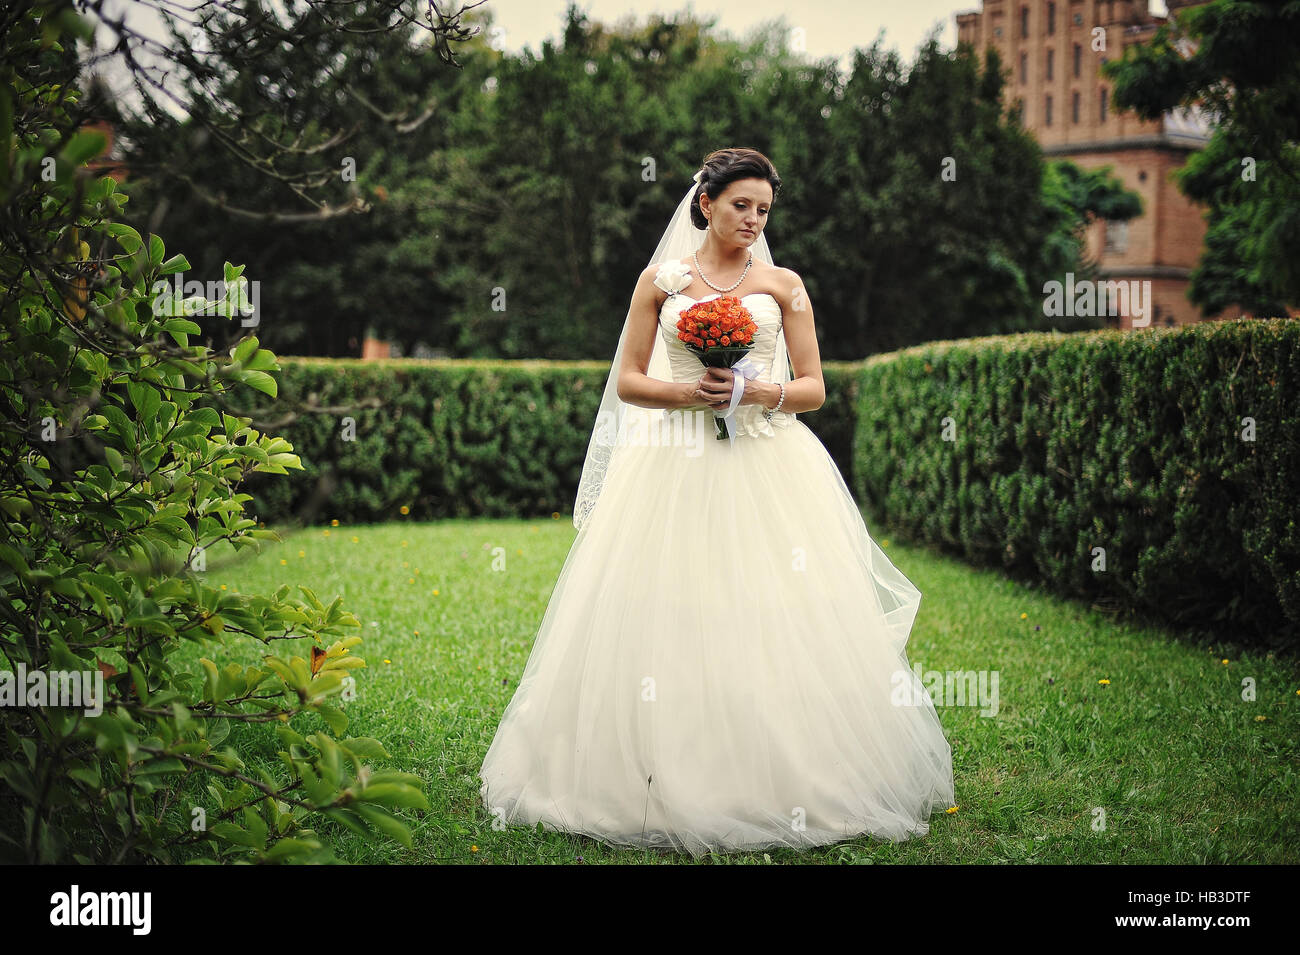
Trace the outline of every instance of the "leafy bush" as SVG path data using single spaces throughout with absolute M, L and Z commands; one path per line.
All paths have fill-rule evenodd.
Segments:
M 389 809 L 427 806 L 418 776 L 372 769 L 387 754 L 375 738 L 340 738 L 348 721 L 341 705 L 354 694 L 358 621 L 336 599 L 327 605 L 304 587 L 305 602 L 290 598 L 287 585 L 269 596 L 223 592 L 203 582 L 207 554 L 215 545 L 241 550 L 278 537 L 242 513 L 249 496 L 235 490 L 252 473 L 283 475 L 302 467 L 289 442 L 251 429 L 248 420 L 195 403 L 241 385 L 275 396 L 278 361 L 250 335 L 225 356 L 188 341 L 199 329 L 185 314 L 201 309 L 233 318 L 246 295 L 242 269 L 226 265 L 221 299 L 166 303 L 155 294 L 154 281 L 189 268 L 184 256 L 167 257 L 162 240 L 114 222 L 126 198 L 111 178 L 92 179 L 82 165 L 103 148 L 102 136 L 76 130 L 68 112 L 79 96 L 66 85 L 60 30 L 85 31 L 67 12 L 54 25 L 27 14 L 5 38 L 6 66 L 0 74 L 0 196 L 5 242 L 0 258 L 0 397 L 5 413 L 0 460 L 0 625 L 0 715 L 6 745 L 0 759 L 0 855 L 26 862 L 322 861 L 333 855 L 312 826 L 324 818 L 411 844 L 409 830 Z M 249 769 L 231 724 L 271 724 L 280 742 L 279 765 Z M 254 666 L 220 661 L 251 640 L 285 646 Z M 197 642 L 210 654 L 193 673 L 177 662 Z M 42 674 L 52 690 L 82 691 L 69 696 L 40 695 Z

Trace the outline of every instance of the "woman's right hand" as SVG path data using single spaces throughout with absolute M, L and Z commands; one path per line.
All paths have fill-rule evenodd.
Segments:
M 701 376 L 693 383 L 683 383 L 683 387 L 687 390 L 686 404 L 682 406 L 684 411 L 708 407 L 708 400 L 702 389 L 707 374 Z

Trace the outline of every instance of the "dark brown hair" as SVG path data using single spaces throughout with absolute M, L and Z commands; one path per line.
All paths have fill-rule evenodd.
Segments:
M 695 227 L 702 230 L 707 228 L 708 223 L 700 208 L 699 201 L 701 193 L 707 194 L 712 201 L 717 199 L 730 183 L 741 179 L 756 178 L 767 180 L 772 188 L 774 201 L 781 185 L 781 180 L 772 162 L 758 150 L 740 147 L 717 150 L 709 154 L 703 162 L 704 171 L 698 187 L 692 197 L 691 218 Z

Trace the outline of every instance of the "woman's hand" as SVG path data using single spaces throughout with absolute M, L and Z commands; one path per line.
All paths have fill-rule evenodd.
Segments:
M 701 378 L 701 388 L 699 392 L 707 401 L 712 400 L 710 407 L 721 410 L 728 407 L 735 384 L 735 373 L 732 369 L 709 367 Z M 778 387 L 772 383 L 750 379 L 745 382 L 744 391 L 737 405 L 756 404 L 766 408 L 774 406 L 778 399 L 775 393 Z
M 708 367 L 700 379 L 696 394 L 712 409 L 722 409 L 729 406 L 734 385 L 734 372 L 729 369 Z

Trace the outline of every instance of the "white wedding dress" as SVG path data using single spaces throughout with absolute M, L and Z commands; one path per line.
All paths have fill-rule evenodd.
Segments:
M 672 848 L 692 853 L 822 845 L 865 834 L 895 841 L 927 833 L 929 815 L 954 804 L 951 751 L 935 710 L 904 655 L 921 594 L 887 559 L 872 539 L 833 459 L 812 432 L 792 414 L 777 413 L 769 424 L 757 405 L 740 405 L 735 442 L 716 439 L 712 411 L 702 411 L 696 440 L 648 441 L 618 450 L 597 505 L 583 524 L 559 575 L 517 691 L 505 711 L 480 771 L 482 799 L 498 825 L 527 825 L 584 834 L 615 845 Z M 743 297 L 759 329 L 750 357 L 764 364 L 760 379 L 769 382 L 782 308 L 768 292 Z M 676 337 L 676 318 L 695 298 L 670 295 L 659 315 L 675 381 L 696 380 L 703 365 Z

